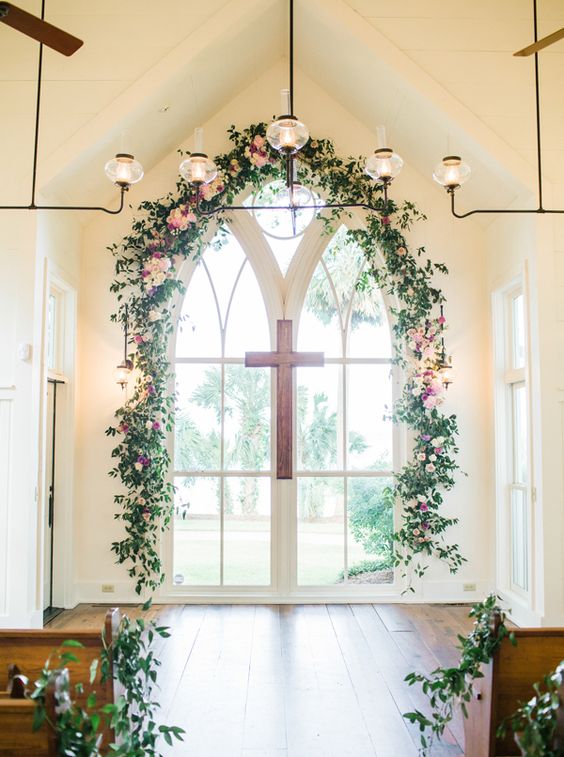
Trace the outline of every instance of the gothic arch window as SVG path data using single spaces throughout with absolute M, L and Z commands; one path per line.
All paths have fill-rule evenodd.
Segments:
M 251 213 L 214 237 L 190 274 L 178 324 L 175 350 L 177 405 L 174 451 L 175 514 L 169 572 L 173 577 L 176 591 L 232 595 L 258 592 L 273 596 L 367 590 L 386 591 L 394 578 L 391 567 L 392 502 L 386 492 L 391 483 L 395 454 L 394 431 L 386 416 L 392 405 L 391 342 L 386 306 L 379 289 L 358 288 L 365 264 L 360 248 L 347 238 L 344 225 L 331 239 L 312 230 L 288 240 L 261 229 Z M 284 317 L 294 321 L 294 349 L 325 352 L 325 367 L 295 369 L 294 448 L 294 480 L 278 482 L 275 471 L 276 384 L 272 369 L 244 368 L 246 351 L 268 351 L 275 348 L 276 319 Z

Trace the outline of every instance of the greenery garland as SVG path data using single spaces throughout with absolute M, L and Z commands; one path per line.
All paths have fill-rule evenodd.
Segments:
M 330 140 L 312 138 L 299 153 L 300 179 L 330 203 L 365 203 L 379 210 L 367 213 L 363 229 L 350 230 L 347 235 L 359 244 L 369 263 L 360 287 L 381 287 L 400 303 L 392 312 L 396 363 L 405 369 L 406 381 L 393 415 L 395 422 L 404 422 L 414 435 L 413 458 L 396 474 L 394 496 L 402 503 L 401 525 L 395 534 L 395 562 L 422 577 L 428 556 L 439 557 L 455 573 L 464 561 L 457 544 L 446 544 L 443 532 L 458 521 L 440 514 L 444 493 L 454 486 L 457 424 L 455 415 L 445 415 L 439 409 L 445 395 L 440 376 L 441 340 L 447 324 L 435 310 L 445 299 L 434 283 L 435 273 L 447 274 L 446 266 L 426 260 L 424 247 L 410 252 L 405 235 L 414 221 L 425 217 L 408 201 L 398 207 L 393 201 L 384 202 L 382 187 L 365 174 L 363 158 L 339 159 Z M 121 305 L 112 320 L 128 324 L 135 350 L 131 355 L 137 376 L 132 396 L 116 412 L 117 423 L 105 432 L 118 440 L 111 456 L 117 460 L 110 474 L 121 482 L 123 491 L 114 497 L 119 509 L 115 517 L 123 521 L 126 536 L 111 545 L 119 563 L 129 563 L 129 575 L 135 579 L 137 592 L 158 587 L 164 578 L 158 547 L 160 531 L 168 528 L 173 510 L 173 486 L 168 479 L 171 461 L 166 446 L 166 434 L 172 430 L 174 419 L 174 397 L 170 392 L 171 371 L 166 348 L 173 329 L 171 302 L 184 289 L 176 274 L 182 259 L 198 257 L 203 251 L 205 234 L 213 220 L 195 215 L 196 191 L 180 179 L 175 190 L 159 200 L 142 202 L 129 235 L 109 248 L 115 256 L 116 277 L 111 286 Z M 209 209 L 232 204 L 245 189 L 259 190 L 267 182 L 282 178 L 281 161 L 265 140 L 266 124 L 260 123 L 238 131 L 233 126 L 228 130 L 233 149 L 214 158 L 220 172 L 214 182 L 199 189 L 203 207 Z M 320 211 L 327 233 L 333 231 L 340 215 L 338 210 Z M 219 223 L 228 223 L 228 218 L 219 217 Z
M 37 730 L 45 723 L 56 732 L 58 753 L 72 757 L 99 757 L 101 742 L 106 728 L 113 729 L 116 741 L 106 746 L 105 753 L 127 757 L 162 757 L 157 747 L 161 737 L 171 746 L 175 740 L 183 740 L 184 730 L 177 726 L 158 725 L 156 718 L 160 706 L 155 697 L 157 670 L 161 663 L 155 656 L 152 646 L 155 637 L 166 638 L 170 636 L 168 628 L 139 618 L 134 623 L 124 614 L 114 641 L 105 638 L 102 628 L 103 649 L 100 659 L 95 658 L 91 664 L 89 686 L 91 690 L 83 707 L 76 702 L 75 694 L 83 694 L 84 682 L 75 682 L 72 688 L 67 665 L 77 661 L 81 643 L 71 639 L 64 641 L 60 649 L 54 651 L 45 664 L 31 697 L 35 702 L 33 730 Z M 112 661 L 116 679 L 122 692 L 116 702 L 98 706 L 94 688 L 97 677 L 102 686 L 109 679 L 111 668 Z M 46 693 L 54 682 L 55 720 L 51 721 L 46 708 Z M 151 605 L 148 601 L 142 608 L 145 612 Z
M 514 645 L 517 641 L 505 624 L 505 614 L 497 603 L 496 594 L 490 594 L 484 602 L 473 605 L 468 617 L 475 617 L 474 630 L 466 637 L 459 635 L 461 655 L 458 667 L 438 668 L 427 675 L 412 672 L 404 679 L 411 685 L 421 683 L 423 693 L 428 697 L 431 710 L 430 718 L 418 710 L 412 712 L 404 713 L 403 717 L 419 726 L 421 733 L 421 755 L 430 755 L 435 738 L 441 738 L 459 705 L 464 717 L 468 717 L 466 704 L 473 697 L 473 681 L 484 676 L 480 666 L 489 663 L 504 638 L 508 637 Z

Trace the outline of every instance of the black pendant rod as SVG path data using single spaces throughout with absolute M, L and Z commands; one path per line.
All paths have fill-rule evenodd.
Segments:
M 128 306 L 129 305 L 125 304 L 124 309 L 124 364 L 126 364 L 128 360 L 128 356 L 127 352 L 128 348 Z
M 539 64 L 537 51 L 534 55 L 535 79 L 535 97 L 536 119 L 537 153 L 538 198 L 539 204 L 538 211 L 543 213 L 543 192 L 542 169 L 541 132 L 540 101 Z M 534 42 L 538 42 L 537 0 L 533 0 Z
M 475 214 L 505 214 L 509 213 L 516 214 L 564 214 L 564 209 L 546 209 L 543 205 L 542 148 L 540 105 L 540 84 L 538 52 L 534 52 L 535 90 L 536 130 L 537 164 L 538 199 L 538 207 L 535 209 L 478 209 L 462 213 L 458 213 L 455 208 L 455 193 L 456 187 L 449 187 L 447 190 L 451 197 L 451 214 L 457 218 L 465 218 Z M 537 0 L 533 0 L 533 12 L 534 42 L 538 42 L 538 33 Z
M 73 206 L 37 205 L 35 201 L 36 195 L 38 155 L 42 85 L 43 49 L 43 44 L 39 43 L 38 71 L 35 116 L 34 145 L 32 174 L 31 197 L 31 202 L 27 205 L 4 205 L 0 206 L 0 210 L 63 210 L 86 211 L 101 211 L 109 214 L 116 215 L 122 211 L 124 206 L 124 195 L 128 188 L 120 185 L 120 203 L 118 209 L 110 209 L 99 206 Z M 45 0 L 42 0 L 41 13 L 41 20 L 45 20 Z
M 290 109 L 290 115 L 294 115 L 294 0 L 289 0 L 289 87 Z

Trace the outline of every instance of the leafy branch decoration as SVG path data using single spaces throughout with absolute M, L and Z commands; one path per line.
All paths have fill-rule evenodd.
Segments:
M 428 697 L 431 714 L 427 716 L 419 710 L 404 713 L 403 717 L 419 726 L 421 733 L 421 754 L 425 756 L 430 754 L 434 741 L 441 738 L 459 706 L 464 716 L 468 717 L 466 704 L 473 698 L 473 681 L 483 677 L 481 665 L 489 663 L 505 637 L 509 637 L 512 643 L 516 643 L 514 635 L 509 631 L 505 623 L 505 614 L 498 604 L 496 594 L 490 594 L 483 603 L 474 604 L 468 616 L 475 618 L 474 627 L 471 633 L 466 637 L 458 635 L 461 653 L 459 666 L 450 668 L 437 668 L 428 675 L 417 673 L 410 673 L 405 679 L 410 685 L 421 684 L 422 692 Z
M 455 485 L 457 417 L 440 412 L 445 393 L 439 373 L 442 339 L 447 323 L 436 311 L 445 298 L 435 283 L 435 276 L 448 273 L 444 264 L 430 262 L 423 248 L 410 251 L 406 236 L 414 222 L 425 218 L 410 201 L 399 205 L 383 199 L 381 186 L 365 175 L 363 158 L 338 158 L 331 140 L 312 138 L 300 152 L 300 179 L 330 203 L 367 203 L 378 210 L 366 214 L 363 229 L 348 230 L 347 237 L 358 243 L 369 263 L 359 286 L 364 289 L 378 286 L 394 297 L 398 305 L 392 312 L 396 362 L 404 369 L 405 383 L 392 417 L 414 432 L 413 457 L 396 475 L 393 496 L 401 506 L 401 524 L 395 534 L 395 564 L 404 566 L 404 576 L 423 575 L 431 555 L 445 562 L 454 574 L 464 561 L 457 545 L 446 542 L 444 533 L 458 521 L 441 513 L 445 493 Z M 137 592 L 158 587 L 165 580 L 159 550 L 160 532 L 169 527 L 173 511 L 174 488 L 168 477 L 171 462 L 165 441 L 173 427 L 175 399 L 169 388 L 172 377 L 166 349 L 174 328 L 172 305 L 174 297 L 185 290 L 176 273 L 183 259 L 196 259 L 202 254 L 207 231 L 215 221 L 195 215 L 196 190 L 179 180 L 174 191 L 157 200 L 141 202 L 129 235 L 109 248 L 115 257 L 115 279 L 111 286 L 120 305 L 112 320 L 123 323 L 127 317 L 137 378 L 131 398 L 116 411 L 116 422 L 105 432 L 117 441 L 112 453 L 115 464 L 110 473 L 120 484 L 120 493 L 115 494 L 116 518 L 123 522 L 125 535 L 111 545 L 119 563 L 127 564 Z M 265 140 L 266 124 L 259 122 L 239 131 L 232 126 L 228 132 L 233 148 L 213 159 L 220 170 L 217 179 L 199 190 L 202 206 L 207 209 L 233 204 L 243 192 L 260 189 L 267 182 L 283 178 L 280 162 Z M 333 233 L 341 211 L 325 209 L 319 212 L 327 233 Z M 219 213 L 219 224 L 230 223 L 225 213 Z
M 67 664 L 78 661 L 82 644 L 72 639 L 66 640 L 47 660 L 31 696 L 35 703 L 33 729 L 38 730 L 45 722 L 56 733 L 58 753 L 75 757 L 99 757 L 105 728 L 112 728 L 116 739 L 104 749 L 104 753 L 133 757 L 159 757 L 158 744 L 161 737 L 171 746 L 175 740 L 181 740 L 185 730 L 177 726 L 169 726 L 157 723 L 157 712 L 160 706 L 156 697 L 157 673 L 160 662 L 156 657 L 152 647 L 156 638 L 169 638 L 169 629 L 139 617 L 135 622 L 123 615 L 115 640 L 105 639 L 102 631 L 103 650 L 99 659 L 95 657 L 90 668 L 89 685 L 91 689 L 84 706 L 78 703 L 76 697 L 84 693 L 84 681 L 71 685 Z M 95 692 L 96 678 L 102 686 L 109 678 L 113 668 L 121 693 L 115 702 L 99 706 Z M 46 706 L 46 692 L 54 680 L 55 721 L 49 717 Z M 151 604 L 147 601 L 142 610 L 147 610 Z

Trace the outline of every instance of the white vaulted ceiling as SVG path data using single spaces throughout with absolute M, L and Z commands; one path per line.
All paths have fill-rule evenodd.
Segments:
M 300 70 L 373 131 L 378 123 L 386 122 L 396 150 L 426 176 L 442 155 L 453 150 L 463 152 L 476 170 L 465 197 L 471 202 L 508 204 L 527 190 L 534 190 L 535 172 L 533 59 L 514 59 L 510 53 L 532 41 L 532 0 L 308 0 L 296 0 L 296 100 L 299 111 Z M 44 92 L 41 127 L 39 184 L 58 198 L 93 201 L 95 194 L 110 196 L 99 166 L 120 148 L 120 134 L 127 132 L 125 148 L 134 150 L 148 169 L 182 142 L 197 123 L 205 121 L 286 55 L 286 0 L 133 0 L 47 0 L 47 19 L 85 40 L 84 46 L 71 59 L 45 51 Z M 37 44 L 0 23 L 0 202 L 26 202 L 32 147 Z M 564 93 L 564 40 L 540 54 L 545 173 L 557 185 L 564 174 Z M 539 34 L 543 36 L 564 25 L 564 4 L 559 0 L 539 0 Z M 19 6 L 39 15 L 39 0 L 19 0 Z M 264 121 L 271 117 L 275 95 L 265 103 Z

